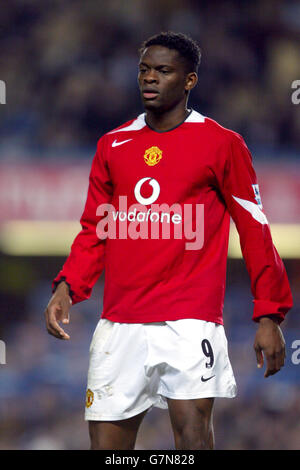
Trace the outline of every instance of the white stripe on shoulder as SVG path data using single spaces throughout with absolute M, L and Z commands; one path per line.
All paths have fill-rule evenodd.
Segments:
M 241 206 L 251 214 L 253 218 L 263 225 L 268 223 L 268 221 L 265 215 L 261 210 L 258 205 L 250 201 L 233 196 L 232 196 Z
M 113 134 L 118 132 L 129 131 L 136 131 L 141 129 L 146 126 L 145 117 L 145 113 L 141 114 L 128 126 L 109 132 L 107 133 L 109 134 Z
M 185 123 L 203 123 L 205 120 L 205 116 L 204 116 L 198 112 L 194 110 L 193 110 L 186 120 L 185 119 Z

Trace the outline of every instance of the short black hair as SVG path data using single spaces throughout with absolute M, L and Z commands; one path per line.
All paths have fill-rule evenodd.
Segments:
M 171 49 L 177 50 L 178 52 L 186 62 L 187 66 L 187 72 L 197 72 L 198 68 L 200 64 L 201 56 L 201 50 L 198 44 L 190 37 L 182 33 L 177 33 L 170 31 L 166 32 L 162 32 L 159 34 L 155 35 L 144 41 L 139 51 L 141 55 L 145 49 L 153 45 L 159 45 Z

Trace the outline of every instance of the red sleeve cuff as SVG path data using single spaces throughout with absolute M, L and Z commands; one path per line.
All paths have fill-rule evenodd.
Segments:
M 56 289 L 58 284 L 62 281 L 64 281 L 68 284 L 70 293 L 69 294 L 72 301 L 72 305 L 83 301 L 89 298 L 91 294 L 91 289 L 84 285 L 78 280 L 71 279 L 69 276 L 66 276 L 62 274 L 60 274 L 53 280 L 52 285 L 52 291 L 53 293 Z
M 280 324 L 284 320 L 285 316 L 292 306 L 292 302 L 288 304 L 288 303 L 284 304 L 276 302 L 273 302 L 265 300 L 254 300 L 254 310 L 252 319 L 256 322 L 258 321 L 260 317 L 265 316 L 273 315 L 277 317 Z

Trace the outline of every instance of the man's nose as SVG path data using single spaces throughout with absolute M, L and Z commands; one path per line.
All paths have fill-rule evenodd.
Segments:
M 158 78 L 157 76 L 157 72 L 153 70 L 149 70 L 147 74 L 145 75 L 144 79 L 146 83 L 151 83 L 156 82 Z

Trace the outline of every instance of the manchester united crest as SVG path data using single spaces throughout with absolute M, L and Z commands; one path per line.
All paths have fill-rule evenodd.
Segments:
M 94 394 L 89 388 L 86 393 L 86 407 L 89 408 L 93 403 L 94 398 Z
M 151 148 L 147 149 L 144 155 L 144 160 L 147 165 L 152 166 L 156 165 L 161 159 L 162 157 L 162 151 L 156 146 L 152 146 Z

